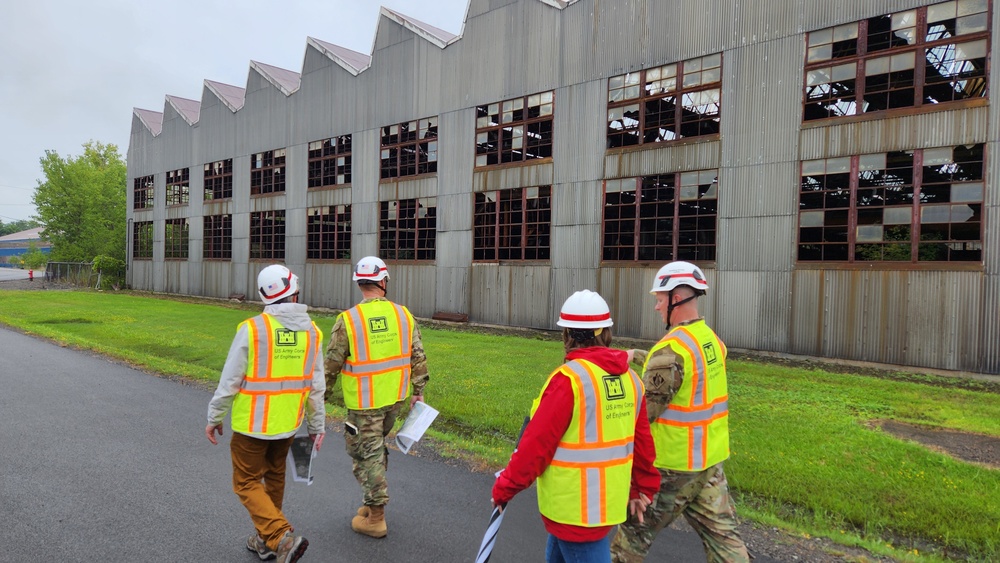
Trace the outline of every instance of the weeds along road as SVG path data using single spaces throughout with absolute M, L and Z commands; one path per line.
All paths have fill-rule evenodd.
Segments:
M 259 559 L 245 549 L 245 538 L 253 529 L 247 513 L 232 492 L 228 425 L 219 446 L 211 446 L 203 436 L 210 389 L 150 375 L 84 352 L 72 350 L 0 327 L 0 350 L 7 350 L 0 376 L 0 413 L 5 421 L 0 441 L 0 529 L 6 530 L 0 560 L 136 562 L 140 561 L 251 562 Z M 294 527 L 311 542 L 303 561 L 472 562 L 489 518 L 492 476 L 392 451 L 389 465 L 390 503 L 386 509 L 390 535 L 382 541 L 360 536 L 350 530 L 350 520 L 360 502 L 360 490 L 354 479 L 340 433 L 331 431 L 314 465 L 315 482 L 310 486 L 288 480 L 284 509 Z M 518 496 L 509 506 L 491 562 L 543 561 L 546 539 L 532 488 Z M 705 561 L 701 545 L 695 534 L 667 529 L 659 538 L 649 559 L 657 561 Z

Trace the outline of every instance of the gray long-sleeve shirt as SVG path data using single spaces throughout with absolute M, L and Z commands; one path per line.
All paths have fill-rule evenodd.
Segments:
M 245 377 L 248 365 L 249 331 L 246 324 L 241 324 L 233 341 L 220 377 L 217 389 L 208 407 L 208 423 L 213 425 L 221 423 L 228 413 Z M 322 353 L 316 353 L 313 369 L 312 385 L 307 399 L 306 416 L 309 434 L 325 434 L 325 405 L 324 398 L 326 386 Z M 307 312 L 308 306 L 292 302 L 265 306 L 264 313 L 272 316 L 287 329 L 301 331 L 310 329 L 313 323 Z M 248 432 L 243 434 L 262 439 L 282 439 L 295 435 L 295 430 L 284 434 L 270 436 Z

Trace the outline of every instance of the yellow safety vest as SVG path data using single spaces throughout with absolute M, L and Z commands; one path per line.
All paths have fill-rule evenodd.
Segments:
M 537 496 L 540 513 L 555 522 L 584 527 L 610 526 L 624 522 L 626 518 L 633 460 L 635 426 L 644 389 L 641 379 L 632 369 L 626 374 L 612 375 L 589 361 L 575 360 L 562 366 L 550 375 L 531 410 L 533 416 L 547 387 L 556 374 L 566 374 L 572 383 L 574 406 L 572 419 L 559 444 L 551 463 L 537 480 Z
M 343 374 L 342 385 L 346 408 L 354 410 L 366 410 L 379 408 L 403 400 L 410 395 L 411 353 L 413 329 L 415 322 L 407 308 L 383 299 L 379 299 L 358 305 L 342 313 L 351 349 L 342 369 Z
M 656 351 L 668 346 L 680 358 L 683 368 L 683 378 L 681 386 L 664 412 L 660 414 L 651 427 L 656 449 L 655 467 L 680 471 L 700 471 L 729 458 L 728 399 L 726 369 L 725 365 L 727 353 L 725 345 L 703 319 L 691 323 L 675 327 L 649 351 L 646 364 Z
M 322 333 L 314 323 L 308 331 L 295 331 L 286 329 L 271 315 L 263 314 L 240 323 L 247 326 L 249 333 L 248 365 L 246 375 L 239 391 L 234 400 L 232 411 L 232 428 L 235 432 L 268 435 L 277 435 L 294 431 L 302 423 L 307 397 L 312 385 L 313 371 L 316 359 L 321 352 Z

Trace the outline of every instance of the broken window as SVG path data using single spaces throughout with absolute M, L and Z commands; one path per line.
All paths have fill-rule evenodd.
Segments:
M 232 198 L 233 188 L 233 159 L 224 160 L 204 164 L 204 200 L 207 201 Z
M 189 169 L 185 168 L 166 172 L 166 206 L 187 205 L 190 199 L 189 190 Z
M 437 117 L 433 117 L 382 127 L 381 131 L 380 174 L 381 179 L 386 179 L 436 173 L 438 157 L 437 139 L 438 133 Z
M 351 246 L 351 204 L 307 208 L 307 260 L 349 260 Z
M 605 186 L 603 249 L 602 259 L 606 261 L 655 261 L 660 262 L 678 260 L 701 261 L 714 261 L 716 256 L 718 170 L 701 170 L 634 178 L 607 180 Z
M 286 153 L 285 149 L 277 149 L 251 155 L 251 166 L 250 189 L 251 195 L 258 195 L 285 192 L 285 163 Z
M 807 38 L 805 90 L 803 117 L 805 121 L 910 107 L 926 107 L 942 103 L 986 97 L 989 0 L 955 0 L 811 32 Z
M 285 211 L 280 209 L 275 211 L 255 212 L 250 214 L 250 260 L 283 260 L 285 256 Z
M 167 219 L 165 225 L 165 236 L 164 240 L 165 254 L 165 259 L 187 259 L 189 254 L 189 223 L 187 218 L 181 219 Z
M 308 188 L 316 188 L 350 184 L 352 180 L 352 159 L 351 155 L 352 145 L 352 134 L 311 142 L 308 146 Z
M 802 162 L 800 200 L 798 260 L 804 261 L 887 262 L 951 261 L 982 261 L 982 210 L 984 186 L 983 162 L 984 144 L 863 155 Z
M 680 62 L 610 77 L 608 85 L 608 114 L 607 147 L 612 148 L 676 140 L 682 138 L 719 134 L 722 54 L 714 54 Z
M 476 141 L 477 146 L 475 166 L 478 168 L 510 163 L 517 163 L 540 159 L 552 158 L 554 91 L 548 91 L 491 104 L 477 106 Z
M 479 261 L 528 260 L 548 260 L 550 255 L 551 207 L 551 186 L 540 186 L 475 193 L 474 210 L 474 238 L 473 259 Z
M 224 215 L 204 216 L 203 221 L 203 258 L 207 260 L 232 260 L 232 215 Z
M 133 238 L 132 257 L 135 259 L 153 259 L 153 222 L 149 221 L 133 222 Z
M 152 175 L 136 178 L 133 180 L 133 209 L 152 209 L 154 206 L 154 177 Z
M 436 247 L 436 197 L 384 201 L 380 202 L 380 256 L 385 259 L 394 260 L 434 260 Z

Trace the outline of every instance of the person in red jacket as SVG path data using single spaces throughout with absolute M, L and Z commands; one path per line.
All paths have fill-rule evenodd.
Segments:
M 610 532 L 615 525 L 625 521 L 628 512 L 640 518 L 659 488 L 659 475 L 653 465 L 655 451 L 648 420 L 642 382 L 628 366 L 631 358 L 628 352 L 610 348 L 612 319 L 606 302 L 596 293 L 586 290 L 574 293 L 563 305 L 557 324 L 562 327 L 566 362 L 552 373 L 534 404 L 531 418 L 506 468 L 499 474 L 492 491 L 492 505 L 501 507 L 538 479 L 538 501 L 542 519 L 549 536 L 545 560 L 550 563 L 569 561 L 610 563 Z

